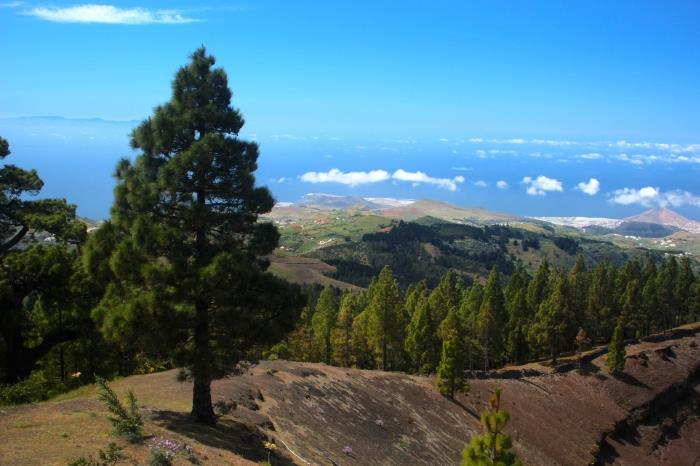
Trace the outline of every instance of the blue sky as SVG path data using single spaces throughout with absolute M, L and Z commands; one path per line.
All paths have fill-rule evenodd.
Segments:
M 246 118 L 245 135 L 261 142 L 260 178 L 280 200 L 290 201 L 309 191 L 438 199 L 531 215 L 627 216 L 650 206 L 668 205 L 693 218 L 700 218 L 700 85 L 700 1 L 447 2 L 275 2 L 124 2 L 96 5 L 67 2 L 0 1 L 0 37 L 5 65 L 0 76 L 0 134 L 10 139 L 14 155 L 6 161 L 38 168 L 46 183 L 45 195 L 67 197 L 83 215 L 105 218 L 111 203 L 111 170 L 120 156 L 133 156 L 128 147 L 127 131 L 169 97 L 172 75 L 198 45 L 204 44 L 229 74 L 235 102 Z M 55 114 L 70 120 L 18 119 L 14 118 Z M 85 123 L 84 118 L 127 121 L 123 123 Z M 79 166 L 87 180 L 75 181 L 74 169 Z

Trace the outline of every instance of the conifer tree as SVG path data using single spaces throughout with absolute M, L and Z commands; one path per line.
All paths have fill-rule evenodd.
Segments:
M 527 338 L 530 321 L 528 314 L 528 308 L 526 298 L 527 289 L 522 287 L 514 293 L 511 299 L 508 303 L 508 318 L 506 342 L 506 353 L 509 361 L 519 364 L 525 363 L 529 355 L 529 350 Z
M 569 308 L 569 296 L 568 281 L 563 274 L 557 273 L 553 280 L 551 293 L 546 300 L 542 302 L 538 311 L 534 318 L 530 331 L 530 338 L 542 348 L 548 348 L 550 352 L 552 360 L 552 364 L 556 364 L 556 358 L 562 349 L 562 345 L 566 340 L 567 331 L 573 322 L 572 315 Z
M 439 356 L 438 349 L 439 342 L 437 338 L 437 328 L 438 324 L 434 322 L 428 300 L 426 296 L 422 296 L 417 302 L 416 306 L 408 326 L 406 336 L 406 351 L 413 368 L 420 373 L 429 374 L 435 371 Z
M 695 280 L 695 277 L 691 267 L 690 259 L 686 256 L 681 259 L 674 291 L 675 301 L 678 307 L 676 323 L 680 324 L 688 321 L 689 313 L 689 304 L 691 296 L 691 288 Z
M 581 363 L 582 353 L 591 349 L 592 344 L 591 340 L 586 332 L 583 328 L 579 328 L 575 338 L 575 344 L 577 353 L 578 365 L 580 369 Z
M 69 249 L 72 245 L 81 245 L 86 236 L 86 225 L 75 217 L 75 205 L 70 205 L 63 199 L 30 199 L 40 193 L 44 183 L 35 170 L 25 170 L 3 161 L 11 154 L 8 141 L 0 137 L 0 160 L 4 163 L 0 169 L 0 310 L 0 382 L 14 383 L 29 376 L 38 361 L 59 344 L 76 339 L 80 335 L 76 327 L 82 327 L 88 319 L 83 312 L 78 319 L 71 303 L 71 292 L 69 288 L 71 277 L 77 270 L 76 254 Z M 58 244 L 47 247 L 38 245 L 18 248 L 22 241 L 31 238 L 31 230 L 51 233 Z
M 504 348 L 504 331 L 507 320 L 503 292 L 500 283 L 500 276 L 494 266 L 489 276 L 484 291 L 484 295 L 479 317 L 479 327 L 481 331 L 482 344 L 484 351 L 484 362 L 485 370 L 488 370 L 492 362 L 498 365 L 502 359 Z
M 479 319 L 483 299 L 484 291 L 483 286 L 477 283 L 468 288 L 464 289 L 462 296 L 462 301 L 458 310 L 458 316 L 465 333 L 464 338 L 464 343 L 467 356 L 467 360 L 465 363 L 470 369 L 474 369 L 482 359 L 483 348 L 481 346 L 481 331 Z
M 575 320 L 575 325 L 582 328 L 586 323 L 586 314 L 588 294 L 588 289 L 590 285 L 589 274 L 584 261 L 583 257 L 580 253 L 577 257 L 574 267 L 570 270 L 569 275 L 570 289 L 571 293 L 570 300 L 571 304 L 570 308 Z
M 369 336 L 375 352 L 378 356 L 382 370 L 389 370 L 392 362 L 396 362 L 403 347 L 403 336 L 405 325 L 405 321 L 403 313 L 403 304 L 397 281 L 395 279 L 390 268 L 386 265 L 380 273 L 376 281 L 369 287 L 369 303 L 366 311 Z
M 333 288 L 327 285 L 320 295 L 315 307 L 315 311 L 311 320 L 315 344 L 319 351 L 321 358 L 325 363 L 330 365 L 332 353 L 331 337 L 332 331 L 335 325 L 338 312 Z
M 361 294 L 357 292 L 353 292 L 346 290 L 343 294 L 341 298 L 339 309 L 332 335 L 333 359 L 343 367 L 351 367 L 352 361 L 352 351 L 353 323 L 356 316 L 362 311 L 361 306 Z
M 512 441 L 510 436 L 503 432 L 510 418 L 510 414 L 500 408 L 501 388 L 496 388 L 489 401 L 490 405 L 490 410 L 481 413 L 481 420 L 483 435 L 474 437 L 463 451 L 461 466 L 521 466 L 522 464 L 512 450 Z
M 619 321 L 616 327 L 608 349 L 606 364 L 610 373 L 613 374 L 624 371 L 626 353 L 624 348 L 623 325 L 622 321 Z
M 48 246 L 38 245 L 23 250 L 11 251 L 0 259 L 0 365 L 0 383 L 12 384 L 28 377 L 39 361 L 58 345 L 75 340 L 89 332 L 94 327 L 89 317 L 90 301 L 83 303 L 81 294 L 93 298 L 88 287 L 84 286 L 80 278 L 81 268 L 77 251 L 69 249 L 66 245 L 61 243 Z M 66 367 L 61 367 L 62 375 Z
M 661 327 L 661 319 L 656 291 L 656 283 L 657 271 L 655 262 L 650 258 L 647 259 L 642 275 L 641 307 L 639 311 L 643 329 L 643 334 L 647 335 L 651 333 L 652 329 L 657 330 Z
M 694 283 L 691 288 L 691 295 L 689 301 L 689 321 L 694 322 L 700 320 L 700 275 Z
M 544 257 L 528 287 L 527 301 L 531 314 L 533 315 L 539 310 L 540 305 L 546 297 L 548 291 L 550 270 L 549 268 L 549 264 L 546 257 Z
M 483 286 L 477 283 L 463 292 L 463 297 L 460 305 L 458 314 L 463 326 L 469 331 L 470 329 L 474 330 L 478 328 L 479 315 L 483 300 L 484 294 L 484 290 Z
M 450 269 L 441 279 L 438 285 L 430 294 L 429 302 L 435 322 L 441 322 L 445 317 L 451 308 L 458 309 L 461 301 L 462 289 L 461 283 L 454 271 Z
M 409 319 L 412 317 L 417 307 L 418 303 L 423 297 L 427 298 L 428 294 L 425 280 L 422 280 L 417 283 L 412 284 L 407 288 L 406 295 L 405 304 L 406 314 Z
M 215 419 L 211 401 L 210 381 L 223 374 L 255 345 L 274 343 L 292 328 L 303 303 L 299 290 L 265 271 L 270 262 L 262 259 L 276 247 L 279 235 L 273 223 L 257 221 L 259 216 L 272 210 L 274 201 L 267 188 L 254 186 L 259 152 L 257 144 L 240 139 L 238 135 L 244 123 L 241 114 L 231 106 L 231 95 L 224 70 L 213 68 L 216 60 L 201 47 L 192 56 L 189 64 L 179 69 L 172 84 L 172 99 L 154 110 L 154 114 L 132 132 L 131 146 L 142 151 L 134 163 L 124 158 L 116 168 L 117 185 L 111 219 L 119 235 L 112 248 L 109 264 L 112 277 L 104 297 L 94 313 L 104 334 L 117 338 L 125 332 L 138 333 L 144 341 L 165 348 L 176 361 L 190 368 L 193 380 L 192 418 L 198 422 L 213 423 Z M 92 242 L 104 239 L 101 235 L 93 235 Z
M 369 323 L 369 314 L 366 307 L 354 320 L 352 326 L 352 366 L 362 369 L 374 369 L 377 367 L 370 336 Z
M 5 162 L 0 170 L 0 258 L 23 240 L 31 230 L 43 231 L 53 234 L 60 243 L 79 244 L 85 240 L 86 234 L 86 228 L 84 223 L 76 219 L 75 210 L 77 206 L 67 203 L 65 199 L 45 199 L 33 200 L 29 198 L 39 194 L 44 184 L 36 170 L 26 170 Z M 8 141 L 0 136 L 0 161 L 6 159 L 11 153 Z
M 313 313 L 309 307 L 307 305 L 302 309 L 300 317 L 293 331 L 289 334 L 288 341 L 292 360 L 308 362 L 313 360 L 314 356 L 313 333 L 311 326 L 311 321 Z
M 640 336 L 643 325 L 642 317 L 641 313 L 642 309 L 641 292 L 639 285 L 639 281 L 637 279 L 633 279 L 627 283 L 626 289 L 623 297 L 623 301 L 621 317 L 622 321 L 625 322 L 625 327 L 631 330 L 635 336 Z
M 612 272 L 612 267 L 609 262 L 605 261 L 597 265 L 592 274 L 587 300 L 586 327 L 594 344 L 602 338 L 609 338 L 610 334 L 610 328 L 613 317 L 613 292 L 610 279 Z
M 675 318 L 677 310 L 675 295 L 676 281 L 678 272 L 677 263 L 674 257 L 672 256 L 664 262 L 657 276 L 656 283 L 656 292 L 659 308 L 664 329 L 668 329 L 675 325 Z
M 464 372 L 464 364 L 465 358 L 463 344 L 462 340 L 463 330 L 453 307 L 440 325 L 439 330 L 439 335 L 442 341 L 442 348 L 440 360 L 437 370 L 436 384 L 439 392 L 453 399 L 456 392 L 464 392 L 469 390 L 469 385 L 465 383 Z

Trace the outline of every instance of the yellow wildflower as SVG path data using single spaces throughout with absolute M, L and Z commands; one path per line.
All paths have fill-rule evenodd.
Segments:
M 276 444 L 272 442 L 266 441 L 264 444 L 264 448 L 268 450 L 274 450 L 277 448 Z

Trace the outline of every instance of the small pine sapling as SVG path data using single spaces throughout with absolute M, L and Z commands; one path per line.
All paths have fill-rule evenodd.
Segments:
M 128 408 L 124 406 L 115 393 L 104 378 L 96 376 L 96 382 L 99 387 L 100 391 L 98 398 L 105 403 L 106 407 L 112 414 L 109 419 L 115 430 L 115 434 L 119 436 L 125 437 L 128 441 L 133 442 L 140 440 L 143 434 L 143 421 L 138 410 L 137 401 L 132 391 L 128 389 L 127 397 Z
M 462 459 L 461 466 L 523 466 L 512 450 L 512 438 L 503 431 L 510 418 L 510 414 L 506 411 L 500 409 L 501 388 L 496 388 L 490 399 L 490 410 L 481 413 L 481 422 L 484 433 L 483 435 L 473 437 L 462 453 Z
M 575 338 L 575 344 L 577 351 L 577 362 L 580 370 L 582 363 L 582 357 L 584 352 L 590 350 L 592 346 L 592 342 L 587 333 L 583 328 L 579 328 L 579 330 Z

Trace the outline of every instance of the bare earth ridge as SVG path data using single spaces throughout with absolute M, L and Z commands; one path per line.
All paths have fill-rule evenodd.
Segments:
M 191 444 L 205 464 L 253 464 L 267 458 L 262 442 L 272 439 L 279 447 L 279 464 L 358 465 L 458 465 L 463 445 L 481 430 L 477 414 L 486 408 L 487 397 L 496 385 L 503 388 L 503 407 L 512 413 L 508 431 L 513 436 L 515 449 L 526 464 L 539 465 L 619 464 L 624 465 L 694 465 L 700 457 L 700 423 L 698 419 L 700 352 L 700 325 L 695 324 L 629 347 L 625 374 L 612 378 L 604 369 L 605 356 L 594 353 L 582 368 L 559 372 L 536 364 L 503 370 L 489 378 L 470 380 L 472 391 L 451 401 L 435 393 L 432 377 L 331 367 L 327 365 L 267 360 L 239 375 L 214 382 L 213 399 L 236 404 L 237 408 L 221 418 L 217 428 L 196 426 L 186 419 L 192 385 L 176 381 L 176 371 L 124 378 L 112 384 L 121 394 L 129 387 L 135 391 L 147 419 L 146 432 Z M 0 464 L 27 465 L 65 465 L 69 459 L 104 448 L 112 439 L 103 407 L 96 401 L 92 386 L 45 403 L 0 410 Z M 142 446 L 127 446 L 126 453 L 142 462 L 147 455 L 147 438 Z

